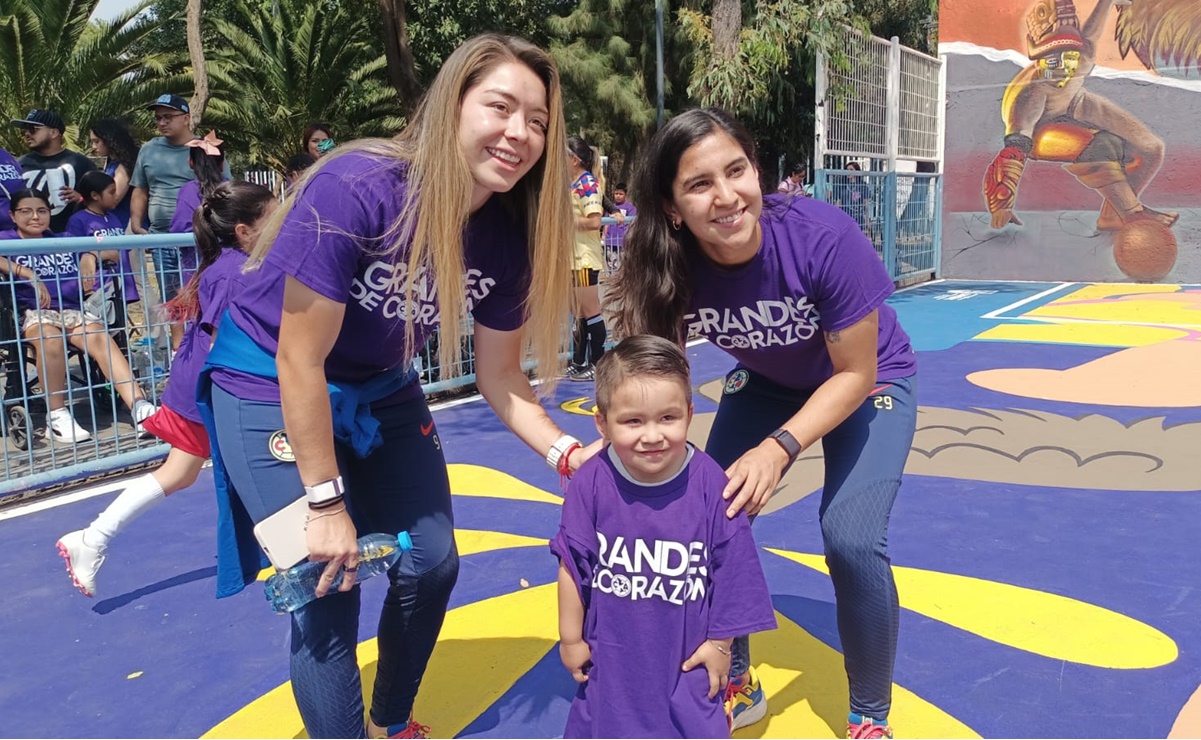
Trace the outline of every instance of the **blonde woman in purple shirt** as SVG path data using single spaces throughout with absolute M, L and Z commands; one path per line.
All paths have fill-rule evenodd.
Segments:
M 677 116 L 655 136 L 639 171 L 635 194 L 640 216 L 627 235 L 623 263 L 615 289 L 622 334 L 652 333 L 678 341 L 695 332 L 736 358 L 705 450 L 731 477 L 724 493 L 728 516 L 759 513 L 770 500 L 784 472 L 804 450 L 821 440 L 826 471 L 819 514 L 827 561 L 836 593 L 838 622 L 850 689 L 849 737 L 892 737 L 888 722 L 899 609 L 887 548 L 887 524 L 916 425 L 915 356 L 893 310 L 885 302 L 894 285 L 854 220 L 835 207 L 810 199 L 762 194 L 754 144 L 746 130 L 723 110 L 699 109 Z M 766 716 L 766 697 L 750 664 L 748 643 L 742 638 L 734 641 L 728 702 L 736 729 Z
M 440 360 L 445 371 L 453 372 L 470 315 L 478 389 L 504 424 L 562 474 L 580 466 L 587 454 L 547 416 L 522 369 L 528 339 L 544 380 L 558 375 L 563 318 L 568 311 L 572 217 L 567 185 L 566 136 L 557 68 L 547 53 L 520 39 L 488 33 L 466 42 L 448 57 L 407 126 L 395 139 L 350 141 L 324 157 L 299 180 L 247 263 L 251 268 L 214 345 L 198 393 L 210 429 L 219 502 L 228 501 L 230 517 L 218 525 L 218 595 L 235 593 L 256 577 L 258 549 L 238 547 L 237 535 L 304 496 L 310 511 L 307 528 L 294 530 L 316 562 L 327 563 L 313 601 L 292 614 L 291 677 L 298 706 L 310 737 L 426 736 L 411 712 L 459 571 L 449 481 L 440 439 L 411 360 L 436 328 L 440 333 Z M 378 613 L 379 659 L 365 727 L 363 689 L 355 656 L 362 604 L 356 583 L 359 535 L 409 531 L 415 548 L 389 571 L 389 588 Z M 339 572 L 344 574 L 338 590 L 330 587 Z

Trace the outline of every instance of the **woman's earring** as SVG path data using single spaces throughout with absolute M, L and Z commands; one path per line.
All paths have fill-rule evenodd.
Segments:
M 679 231 L 681 225 L 681 221 L 677 219 L 671 219 L 671 225 L 674 230 Z

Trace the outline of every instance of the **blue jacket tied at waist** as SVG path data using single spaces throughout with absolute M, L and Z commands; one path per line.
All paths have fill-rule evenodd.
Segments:
M 234 322 L 227 311 L 223 316 L 218 333 L 198 382 L 197 403 L 209 437 L 212 454 L 214 481 L 218 504 L 218 569 L 217 598 L 234 595 L 257 578 L 258 572 L 268 564 L 253 534 L 253 522 L 238 498 L 226 471 L 217 439 L 215 421 L 212 408 L 212 370 L 222 368 L 270 379 L 278 379 L 275 357 L 261 347 Z M 383 443 L 378 421 L 371 415 L 370 404 L 394 394 L 417 378 L 417 374 L 410 366 L 382 373 L 363 383 L 328 383 L 335 439 L 347 445 L 362 459 Z

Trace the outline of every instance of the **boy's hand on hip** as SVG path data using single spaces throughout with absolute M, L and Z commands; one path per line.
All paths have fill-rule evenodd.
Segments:
M 571 673 L 574 680 L 578 683 L 584 683 L 588 681 L 588 671 L 591 666 L 591 655 L 590 648 L 586 641 L 582 641 L 571 643 L 565 643 L 561 642 L 559 647 L 561 659 L 564 665 Z
M 708 698 L 712 699 L 721 691 L 725 689 L 727 685 L 731 663 L 730 650 L 731 639 L 719 640 L 705 640 L 688 659 L 683 663 L 682 670 L 686 672 L 703 665 L 708 673 L 709 685 Z

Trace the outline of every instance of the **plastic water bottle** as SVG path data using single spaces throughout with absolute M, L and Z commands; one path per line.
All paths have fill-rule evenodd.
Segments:
M 131 344 L 131 365 L 135 375 L 141 380 L 150 377 L 154 363 L 153 349 L 154 343 L 152 338 L 144 337 Z
M 327 563 L 306 561 L 287 570 L 270 576 L 265 584 L 266 598 L 277 613 L 292 613 L 317 598 L 315 591 Z M 359 556 L 356 583 L 386 571 L 399 560 L 405 552 L 411 552 L 413 545 L 408 531 L 402 531 L 397 535 L 371 534 L 358 538 Z M 335 592 L 342 581 L 343 571 L 339 569 L 327 593 Z

